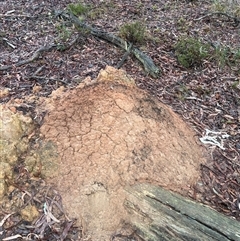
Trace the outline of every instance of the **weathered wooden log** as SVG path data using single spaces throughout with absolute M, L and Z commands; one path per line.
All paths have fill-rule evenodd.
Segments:
M 101 39 L 109 42 L 121 48 L 134 54 L 135 57 L 143 64 L 145 71 L 149 73 L 153 78 L 157 78 L 161 72 L 159 68 L 155 66 L 152 59 L 144 53 L 135 47 L 131 47 L 131 49 L 128 49 L 131 44 L 132 43 L 128 43 L 124 40 L 110 33 L 94 28 L 80 20 L 70 12 L 61 11 L 55 11 L 55 15 L 62 17 L 67 20 L 70 21 L 76 26 L 81 29 L 84 29 L 90 32 L 92 35 Z
M 197 241 L 204 240 L 209 241 L 214 240 L 227 241 L 240 240 L 240 222 L 230 218 L 216 211 L 205 205 L 195 202 L 175 193 L 165 190 L 162 188 L 147 184 L 141 184 L 131 187 L 126 187 L 127 196 L 124 205 L 129 214 L 130 224 L 135 227 L 136 233 L 146 241 L 172 240 L 176 241 L 181 240 L 191 240 Z

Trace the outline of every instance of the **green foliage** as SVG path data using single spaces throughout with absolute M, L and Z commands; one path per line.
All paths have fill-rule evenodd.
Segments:
M 219 67 L 223 67 L 227 66 L 231 67 L 240 65 L 240 49 L 232 49 L 232 48 L 221 45 L 215 46 L 214 48 L 209 45 L 211 44 L 205 44 L 200 41 L 200 40 L 193 38 L 183 38 L 179 40 L 175 46 L 175 51 L 178 61 L 183 67 L 190 68 L 192 67 L 201 65 L 204 59 L 208 59 L 214 61 Z
M 226 12 L 227 8 L 226 4 L 220 0 L 214 0 L 212 5 L 211 7 L 213 11 L 220 12 Z
M 90 19 L 95 20 L 99 18 L 107 12 L 107 9 L 103 7 L 99 8 L 94 8 L 89 11 L 88 16 Z
M 87 13 L 88 11 L 88 7 L 79 2 L 80 3 L 70 4 L 69 4 L 67 8 L 75 15 L 77 16 L 81 16 Z
M 200 40 L 193 38 L 183 38 L 179 40 L 175 46 L 175 52 L 179 63 L 183 66 L 187 68 L 188 68 L 201 65 L 202 61 L 209 56 L 210 45 L 202 43 L 201 42 Z
M 239 5 L 235 8 L 234 13 L 234 14 L 236 17 L 240 17 L 240 6 Z
M 67 46 L 67 43 L 71 37 L 73 33 L 73 30 L 69 27 L 64 24 L 66 23 L 60 23 L 62 24 L 58 24 L 56 27 L 58 33 L 58 37 L 55 40 L 56 45 L 57 43 L 57 48 L 59 51 L 63 51 L 66 50 Z
M 142 23 L 137 21 L 138 22 L 135 22 L 123 25 L 120 29 L 120 36 L 127 41 L 131 42 L 131 43 L 135 44 L 139 43 L 140 45 L 143 41 L 145 36 L 145 27 Z

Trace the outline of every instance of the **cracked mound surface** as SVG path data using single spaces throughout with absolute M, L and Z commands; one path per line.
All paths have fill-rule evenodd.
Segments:
M 195 182 L 199 176 L 199 164 L 205 162 L 202 156 L 202 149 L 197 143 L 192 130 L 170 109 L 151 96 L 133 86 L 127 86 L 118 81 L 111 82 L 101 81 L 101 74 L 97 82 L 62 94 L 52 102 L 52 109 L 46 116 L 40 132 L 48 139 L 54 142 L 58 146 L 59 160 L 59 170 L 48 179 L 56 184 L 63 198 L 63 202 L 70 216 L 76 217 L 86 229 L 87 233 L 92 235 L 93 240 L 108 240 L 109 235 L 116 229 L 121 219 L 127 220 L 127 215 L 122 205 L 125 193 L 123 189 L 124 185 L 131 185 L 138 182 L 154 183 L 179 192 Z M 115 70 L 115 75 L 121 73 Z

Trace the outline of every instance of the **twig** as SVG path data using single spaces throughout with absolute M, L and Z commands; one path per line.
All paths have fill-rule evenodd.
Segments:
M 5 238 L 2 239 L 2 241 L 6 241 L 13 240 L 20 238 L 22 239 L 24 237 L 19 234 L 16 235 L 15 235 Z
M 66 223 L 63 231 L 61 235 L 60 236 L 59 240 L 62 241 L 64 241 L 68 234 L 71 227 L 72 227 L 73 223 L 73 221 L 69 221 L 71 222 Z
M 11 213 L 7 215 L 0 221 L 0 227 L 2 227 L 6 220 L 13 214 L 15 213 Z
M 35 71 L 31 77 L 33 76 L 37 76 L 44 68 L 46 66 L 42 66 L 40 67 Z
M 9 14 L 0 14 L 1 19 L 2 18 L 5 17 L 18 18 L 22 17 L 29 18 L 36 18 L 36 16 L 33 16 L 22 14 L 13 15 Z
M 19 61 L 18 63 L 10 65 L 8 65 L 0 67 L 0 71 L 2 71 L 10 69 L 14 67 L 18 67 L 29 63 L 34 61 L 35 60 L 39 58 L 42 52 L 46 52 L 52 50 L 54 48 L 59 48 L 59 45 L 53 44 L 54 45 L 44 46 L 40 47 L 39 49 L 35 51 L 31 57 L 25 60 Z M 66 50 L 73 46 L 78 40 L 79 39 L 78 37 L 68 44 L 69 45 L 63 46 L 62 51 Z M 35 78 L 33 77 L 40 78 L 42 77 L 34 76 L 37 74 L 34 74 L 28 78 Z M 9 44 L 11 43 L 7 42 L 10 46 L 14 48 L 15 46 Z M 4 39 L 3 39 L 3 40 L 7 41 Z
M 1 39 L 4 40 L 11 48 L 15 49 L 16 47 L 16 46 L 12 44 L 7 40 L 9 39 L 3 38 Z
M 198 21 L 201 20 L 205 18 L 210 17 L 214 15 L 220 15 L 228 17 L 230 19 L 234 20 L 235 24 L 235 26 L 238 26 L 240 23 L 240 19 L 235 17 L 223 12 L 212 12 L 214 13 L 210 13 L 203 16 L 194 20 Z

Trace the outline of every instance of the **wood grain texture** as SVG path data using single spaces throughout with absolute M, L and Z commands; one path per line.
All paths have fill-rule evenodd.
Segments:
M 223 241 L 240 240 L 240 223 L 233 219 L 229 218 L 205 205 L 195 202 L 177 194 L 163 189 L 163 188 L 147 184 L 140 184 L 132 187 L 127 187 L 126 190 L 128 194 L 124 204 L 129 214 L 131 224 L 137 229 L 138 235 L 147 241 L 168 240 L 219 240 Z

